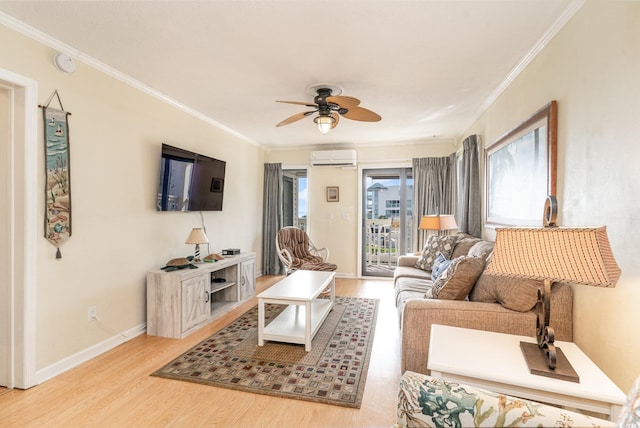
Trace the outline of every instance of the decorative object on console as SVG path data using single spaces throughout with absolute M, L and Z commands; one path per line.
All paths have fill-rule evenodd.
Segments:
M 608 239 L 605 226 L 576 228 L 548 226 L 543 228 L 497 228 L 494 252 L 484 273 L 492 275 L 539 280 L 544 280 L 544 288 L 538 288 L 537 319 L 537 345 L 521 342 L 521 347 L 531 373 L 550 377 L 579 382 L 579 378 L 560 349 L 554 346 L 554 330 L 549 325 L 550 298 L 552 282 L 563 282 L 578 285 L 585 285 L 605 287 L 614 287 L 621 273 L 612 253 Z M 555 197 L 549 196 L 545 209 L 545 224 L 555 224 Z
M 221 255 L 216 253 L 213 253 L 208 255 L 202 260 L 205 262 L 215 262 L 219 260 L 223 260 L 225 258 Z
M 177 258 L 169 260 L 164 267 L 160 269 L 169 272 L 179 270 L 187 268 L 192 269 L 197 269 L 197 266 L 193 265 L 187 258 Z
M 229 255 L 235 255 L 240 254 L 240 249 L 223 249 L 222 251 L 222 255 L 224 256 Z
M 202 228 L 193 228 L 185 243 L 190 244 L 195 244 L 195 256 L 193 261 L 197 263 L 197 262 L 201 262 L 200 255 L 200 251 L 199 244 L 205 244 L 210 243 L 208 239 Z

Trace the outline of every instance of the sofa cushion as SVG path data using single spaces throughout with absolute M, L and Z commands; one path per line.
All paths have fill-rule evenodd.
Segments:
M 433 282 L 433 286 L 425 295 L 425 297 L 447 300 L 464 300 L 470 292 L 484 268 L 484 260 L 478 257 L 468 256 L 461 256 L 452 260 L 450 264 L 438 279 Z
M 408 300 L 416 298 L 423 299 L 427 291 L 431 288 L 433 283 L 429 280 L 404 277 L 396 280 L 395 285 L 396 306 L 398 309 L 399 316 L 401 316 L 405 304 Z
M 438 235 L 429 235 L 419 258 L 414 267 L 427 271 L 431 271 L 435 260 L 439 252 L 442 253 L 446 258 L 450 258 L 454 247 L 459 238 L 457 235 L 446 235 L 442 236 Z
M 542 286 L 544 282 L 537 280 L 503 277 L 492 275 L 482 274 L 478 279 L 469 296 L 471 301 L 490 303 L 498 302 L 504 307 L 515 311 L 524 312 L 531 310 L 535 305 L 537 301 L 537 289 Z
M 399 278 L 412 278 L 426 280 L 431 280 L 431 272 L 418 269 L 414 267 L 398 266 L 394 271 L 394 277 L 396 281 Z

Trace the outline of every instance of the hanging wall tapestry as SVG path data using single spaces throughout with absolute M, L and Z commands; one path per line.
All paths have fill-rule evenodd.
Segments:
M 41 106 L 43 113 L 45 148 L 45 170 L 46 174 L 45 195 L 45 211 L 44 228 L 45 238 L 57 248 L 56 258 L 61 258 L 60 246 L 70 238 L 72 230 L 71 225 L 71 205 L 69 139 L 68 116 L 72 114 L 64 111 L 57 89 L 52 95 L 45 106 Z M 60 110 L 48 107 L 55 95 L 60 105 Z

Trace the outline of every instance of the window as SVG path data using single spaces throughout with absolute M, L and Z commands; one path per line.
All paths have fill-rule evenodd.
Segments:
M 306 170 L 283 169 L 283 208 L 284 226 L 294 226 L 306 231 L 308 211 L 307 197 L 308 181 Z

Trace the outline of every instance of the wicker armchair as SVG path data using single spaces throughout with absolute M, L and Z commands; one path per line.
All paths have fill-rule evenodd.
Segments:
M 318 249 L 313 243 L 305 231 L 295 227 L 287 226 L 278 231 L 276 238 L 276 247 L 278 256 L 285 267 L 288 275 L 296 270 L 334 271 L 338 268 L 336 264 L 326 262 L 329 256 L 329 250 L 325 248 Z

